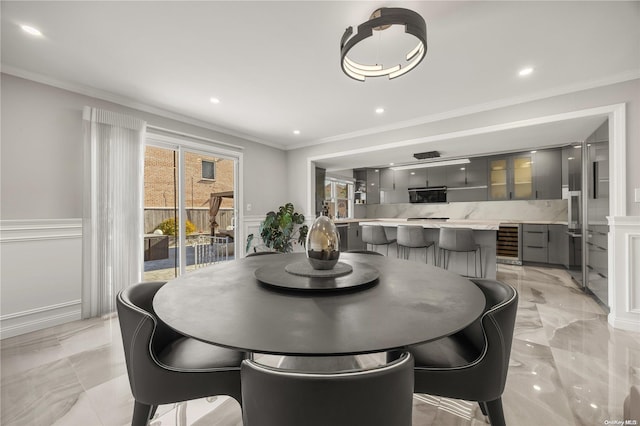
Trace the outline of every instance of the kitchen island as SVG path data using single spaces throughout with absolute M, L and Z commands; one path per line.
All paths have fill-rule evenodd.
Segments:
M 385 232 L 389 238 L 396 238 L 398 225 L 422 226 L 425 230 L 427 239 L 435 242 L 436 254 L 438 249 L 439 231 L 440 227 L 461 228 L 469 228 L 473 230 L 476 243 L 481 246 L 482 254 L 482 269 L 486 278 L 496 279 L 496 237 L 501 221 L 493 221 L 442 219 L 408 219 L 395 218 L 391 219 L 358 219 L 359 225 L 381 225 L 385 228 Z M 473 253 L 451 253 L 449 269 L 463 275 L 473 275 L 475 258 Z M 424 262 L 424 249 L 412 249 L 409 259 Z M 397 256 L 393 249 L 389 251 L 389 256 Z M 431 255 L 428 260 L 431 261 Z

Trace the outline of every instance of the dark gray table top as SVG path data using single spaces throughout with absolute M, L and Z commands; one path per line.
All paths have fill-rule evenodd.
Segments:
M 186 274 L 167 283 L 155 296 L 153 304 L 157 315 L 167 324 L 181 333 L 214 344 L 251 352 L 292 355 L 344 355 L 379 352 L 430 341 L 452 334 L 468 325 L 480 316 L 485 306 L 484 294 L 468 279 L 442 269 L 416 262 L 362 254 L 342 253 L 339 261 L 351 264 L 355 270 L 361 262 L 379 269 L 380 277 L 374 285 L 350 291 L 310 292 L 277 289 L 258 283 L 253 273 L 259 267 L 276 262 L 283 266 L 304 259 L 304 254 L 256 256 L 219 264 Z

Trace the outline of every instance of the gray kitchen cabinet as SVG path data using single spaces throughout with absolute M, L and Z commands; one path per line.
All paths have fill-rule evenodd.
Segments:
M 394 177 L 395 172 L 389 168 L 380 169 L 380 191 L 394 191 L 394 182 L 395 181 Z
M 380 176 L 379 169 L 366 169 L 367 183 L 367 204 L 380 204 Z
M 379 169 L 370 169 L 354 169 L 354 178 L 356 179 L 355 188 L 355 204 L 378 204 L 380 201 L 380 176 Z
M 567 189 L 569 191 L 580 191 L 582 187 L 582 170 L 581 166 L 582 160 L 582 149 L 578 148 L 574 148 L 574 146 L 567 146 L 562 149 L 562 187 Z
M 569 238 L 566 225 L 550 224 L 523 224 L 523 231 L 522 256 L 523 261 L 529 262 L 565 265 L 569 263 Z
M 350 222 L 348 226 L 348 235 L 347 250 L 361 250 L 365 248 L 362 240 L 361 229 L 359 223 L 355 222 Z
M 426 169 L 426 186 L 428 187 L 445 186 L 447 182 L 447 167 L 443 166 L 437 167 L 431 167 Z
M 423 168 L 421 169 L 411 169 L 406 171 L 408 178 L 408 187 L 413 188 L 426 187 L 427 185 L 426 180 L 427 182 L 427 169 Z
M 386 168 L 388 169 L 381 169 L 380 176 L 381 180 L 380 201 L 381 204 L 409 203 L 408 189 L 409 183 L 408 178 L 409 174 L 409 170 L 400 170 L 396 171 Z
M 569 249 L 570 245 L 567 225 L 553 224 L 548 224 L 548 258 L 547 263 L 552 264 L 565 265 L 569 265 Z
M 548 225 L 532 224 L 523 224 L 522 260 L 526 262 L 547 263 L 548 261 Z
M 533 188 L 532 153 L 513 154 L 515 155 L 490 157 L 488 160 L 488 200 L 521 200 L 532 199 L 534 195 Z
M 550 149 L 548 150 L 539 150 L 532 154 L 533 170 L 533 180 L 534 186 L 533 199 L 562 199 L 562 149 Z
M 487 201 L 487 158 L 471 158 L 469 164 L 456 165 L 448 166 L 446 172 L 447 202 L 470 201 Z

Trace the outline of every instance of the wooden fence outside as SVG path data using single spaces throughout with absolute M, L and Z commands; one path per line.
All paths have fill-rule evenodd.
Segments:
M 175 217 L 176 213 L 174 209 L 166 208 L 144 208 L 144 227 L 145 233 L 152 233 L 158 225 L 166 219 Z M 209 208 L 186 208 L 187 219 L 193 223 L 196 228 L 196 232 L 207 234 L 210 232 L 209 216 Z M 226 208 L 221 208 L 216 215 L 216 221 L 219 225 L 217 231 L 226 230 L 228 226 L 232 226 L 233 209 Z

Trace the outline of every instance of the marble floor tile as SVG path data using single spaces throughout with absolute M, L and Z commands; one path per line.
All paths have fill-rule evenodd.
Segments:
M 640 334 L 612 329 L 601 306 L 579 290 L 566 271 L 559 269 L 499 264 L 498 279 L 514 286 L 520 295 L 509 370 L 503 401 L 507 424 L 516 426 L 561 425 L 602 425 L 607 420 L 620 420 L 622 403 L 632 384 L 640 384 Z M 2 409 L 0 423 L 4 426 L 29 425 L 57 425 L 122 426 L 130 424 L 133 402 L 125 366 L 118 320 L 115 315 L 74 322 L 0 341 Z M 416 394 L 413 403 L 413 424 L 422 426 L 459 425 L 487 425 L 477 403 Z M 187 425 L 240 426 L 242 422 L 240 406 L 232 399 L 221 396 L 210 401 L 206 399 L 188 401 L 186 411 Z M 152 426 L 175 426 L 178 412 L 174 403 L 158 407 Z M 361 366 L 372 367 L 384 362 L 384 354 L 358 355 Z M 277 365 L 280 356 L 257 355 L 261 362 Z
M 48 426 L 63 418 L 73 412 L 78 413 L 74 408 L 78 403 L 83 390 L 68 359 L 63 359 L 14 374 L 5 376 L 4 369 L 2 374 L 1 387 L 2 410 L 0 423 L 4 425 L 38 425 Z
M 565 392 L 550 348 L 539 344 L 514 339 L 513 342 L 505 391 L 503 395 L 503 401 L 505 417 L 507 424 L 529 426 L 564 424 L 574 424 L 574 418 Z

